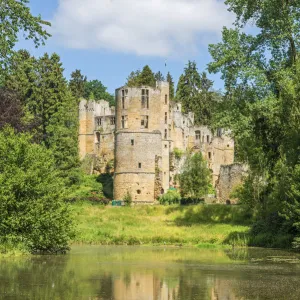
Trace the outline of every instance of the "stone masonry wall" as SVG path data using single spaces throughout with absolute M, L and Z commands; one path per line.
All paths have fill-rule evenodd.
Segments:
M 216 183 L 217 196 L 218 202 L 222 203 L 226 203 L 227 202 L 225 201 L 230 199 L 230 195 L 234 188 L 238 186 L 238 185 L 242 183 L 243 179 L 246 175 L 247 169 L 245 165 L 236 163 L 235 164 L 227 165 L 222 165 L 220 169 L 220 173 L 219 178 Z

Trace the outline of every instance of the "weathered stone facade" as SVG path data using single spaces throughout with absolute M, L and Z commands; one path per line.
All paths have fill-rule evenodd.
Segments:
M 137 88 L 123 87 L 116 90 L 116 108 L 110 107 L 107 101 L 87 101 L 82 99 L 80 103 L 80 128 L 79 141 L 80 155 L 82 159 L 88 154 L 94 154 L 97 159 L 96 171 L 104 173 L 106 164 L 114 158 L 114 198 L 121 201 L 129 191 L 134 202 L 153 203 L 159 194 L 166 192 L 170 187 L 176 185 L 174 178 L 180 171 L 185 159 L 184 153 L 188 150 L 201 151 L 213 174 L 213 184 L 220 181 L 220 171 L 223 165 L 234 164 L 234 141 L 230 138 L 229 133 L 220 129 L 214 134 L 207 126 L 194 126 L 194 117 L 192 113 L 186 114 L 182 113 L 181 104 L 169 101 L 169 86 L 167 82 L 157 82 L 156 89 L 146 86 Z M 176 157 L 175 153 L 181 152 L 182 156 Z
M 230 200 L 230 195 L 233 190 L 239 185 L 241 184 L 245 176 L 247 176 L 247 167 L 242 164 L 236 163 L 234 164 L 226 165 L 222 165 L 220 168 L 220 174 L 216 184 L 217 197 L 220 203 L 226 203 L 226 201 Z M 233 201 L 235 200 L 234 198 Z

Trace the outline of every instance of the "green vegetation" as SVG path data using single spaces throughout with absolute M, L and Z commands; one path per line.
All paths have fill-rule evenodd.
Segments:
M 208 168 L 207 163 L 203 158 L 201 152 L 199 152 L 192 155 L 190 154 L 187 158 L 185 162 L 181 173 L 179 177 L 181 195 L 184 197 L 200 198 L 208 194 L 209 189 L 211 181 L 211 172 Z
M 195 116 L 195 123 L 203 125 L 211 125 L 214 108 L 220 97 L 219 93 L 212 90 L 213 82 L 207 78 L 205 71 L 200 75 L 197 69 L 196 63 L 189 61 L 185 69 L 184 70 L 184 74 L 181 75 L 177 86 L 176 95 L 175 99 L 182 103 L 182 107 L 184 112 L 193 112 Z
M 176 159 L 181 159 L 184 154 L 184 151 L 181 150 L 177 148 L 174 148 L 173 152 Z
M 156 80 L 155 75 L 152 71 L 148 65 L 145 65 L 142 71 L 138 70 L 134 72 L 131 72 L 131 73 L 127 79 L 126 85 L 130 87 L 135 87 L 146 86 L 155 87 L 156 85 Z
M 82 202 L 72 203 L 72 206 L 78 226 L 74 243 L 108 244 L 127 245 L 153 244 L 184 245 L 214 244 L 215 245 L 247 245 L 246 238 L 249 226 L 252 218 L 239 207 L 218 205 L 202 206 L 204 205 L 186 207 L 178 206 L 148 206 L 118 207 L 104 206 Z
M 1 217 L 0 228 L 0 237 L 1 251 L 5 252 L 12 249 L 21 249 L 33 252 L 65 252 L 68 248 L 68 243 L 72 234 L 73 225 L 68 206 L 64 202 L 65 193 L 64 181 L 55 165 L 55 159 L 51 151 L 40 145 L 35 144 L 31 142 L 31 136 L 28 134 L 20 134 L 16 135 L 13 129 L 9 128 L 5 128 L 0 133 L 0 151 L 1 155 L 0 164 L 0 213 Z
M 239 189 L 239 198 L 257 218 L 252 230 L 253 239 L 252 244 L 263 246 L 275 246 L 285 244 L 299 250 L 300 226 L 300 216 L 299 212 L 300 204 L 300 130 L 300 83 L 299 40 L 300 28 L 299 17 L 300 1 L 276 1 L 226 0 L 229 10 L 236 14 L 235 29 L 223 28 L 223 41 L 215 45 L 210 45 L 209 49 L 213 60 L 209 65 L 209 71 L 215 73 L 220 72 L 225 83 L 225 94 L 215 117 L 216 126 L 231 129 L 236 143 L 237 160 L 247 163 L 250 169 L 248 177 L 243 187 Z M 246 34 L 243 30 L 249 24 L 258 27 L 257 34 Z
M 75 70 L 75 71 L 71 73 L 71 78 L 69 82 L 69 87 L 74 97 L 78 100 L 82 97 L 88 100 L 105 100 L 109 102 L 110 106 L 114 106 L 115 104 L 115 97 L 107 92 L 107 87 L 104 86 L 101 81 L 97 80 L 88 81 L 86 76 L 82 75 L 80 70 Z
M 13 48 L 18 41 L 19 32 L 22 32 L 25 38 L 33 41 L 36 46 L 43 44 L 50 35 L 44 28 L 45 25 L 48 26 L 52 25 L 49 22 L 42 20 L 40 16 L 33 16 L 30 11 L 29 7 L 27 5 L 30 0 L 23 0 L 19 1 L 11 0 L 6 0 L 1 6 L 0 25 L 1 23 L 0 44 L 0 63 L 2 68 L 9 60 L 10 56 L 13 52 Z
M 180 204 L 181 197 L 179 193 L 175 190 L 168 190 L 165 194 L 159 197 L 159 203 L 163 205 Z

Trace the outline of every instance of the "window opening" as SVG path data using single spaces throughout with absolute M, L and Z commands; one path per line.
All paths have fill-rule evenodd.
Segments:
M 165 103 L 167 106 L 168 99 L 168 95 L 166 93 L 165 98 Z
M 168 136 L 166 135 L 168 134 L 167 129 L 165 129 L 164 133 L 164 137 L 166 140 Z
M 134 139 L 131 139 L 131 144 L 133 147 L 134 143 Z
M 168 120 L 167 112 L 165 112 L 165 124 L 167 124 L 167 118 Z
M 208 144 L 210 141 L 210 137 L 211 136 L 207 135 L 207 140 Z
M 200 140 L 201 138 L 201 132 L 199 131 L 195 131 L 195 136 L 196 140 Z
M 141 168 L 142 166 L 142 164 L 140 163 L 138 163 L 138 167 Z
M 141 127 L 144 128 L 148 128 L 149 118 L 149 116 L 145 115 L 143 116 L 141 116 Z
M 142 89 L 141 102 L 141 107 L 143 108 L 147 108 L 148 110 L 149 106 L 149 90 L 147 89 Z
M 110 121 L 111 125 L 115 125 L 115 117 L 111 117 Z

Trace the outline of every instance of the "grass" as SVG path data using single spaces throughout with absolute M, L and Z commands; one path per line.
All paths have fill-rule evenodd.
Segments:
M 245 217 L 238 207 L 216 205 L 208 206 L 202 205 L 185 207 L 179 206 L 151 206 L 117 207 L 105 206 L 83 202 L 72 204 L 73 211 L 77 225 L 77 232 L 73 243 L 80 243 L 112 245 L 198 245 L 198 247 L 207 248 L 214 246 L 218 247 L 224 245 L 246 246 L 247 242 L 247 233 L 249 229 L 249 221 L 245 223 Z

